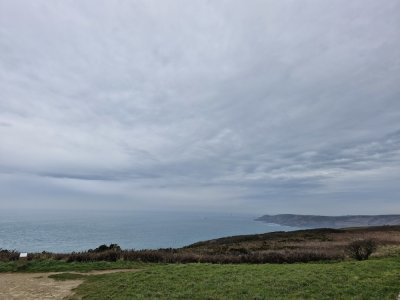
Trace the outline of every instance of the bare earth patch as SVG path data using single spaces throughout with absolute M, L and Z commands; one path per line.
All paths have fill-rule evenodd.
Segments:
M 84 280 L 65 280 L 61 281 L 48 278 L 48 275 L 64 273 L 66 272 L 47 272 L 45 273 L 0 273 L 0 299 L 65 299 L 72 294 L 72 290 L 80 285 Z M 120 272 L 133 272 L 139 270 L 129 269 L 119 269 L 115 270 L 109 270 L 93 271 L 85 273 L 73 272 L 67 272 L 72 273 L 86 275 L 96 275 Z

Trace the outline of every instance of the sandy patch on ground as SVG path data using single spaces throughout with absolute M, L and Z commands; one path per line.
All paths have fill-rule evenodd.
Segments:
M 72 290 L 80 285 L 84 280 L 69 280 L 59 281 L 47 277 L 53 274 L 67 273 L 65 272 L 49 272 L 45 273 L 0 273 L 0 299 L 64 299 L 73 294 Z M 133 272 L 139 270 L 129 269 L 118 270 L 109 270 L 93 271 L 85 273 L 73 272 L 67 272 L 70 273 L 74 273 L 86 275 L 106 274 L 120 272 Z

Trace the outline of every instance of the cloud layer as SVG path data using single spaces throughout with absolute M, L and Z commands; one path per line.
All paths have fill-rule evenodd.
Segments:
M 366 0 L 344 1 L 193 1 L 5 1 L 0 2 L 0 206 L 5 207 L 86 207 L 144 209 L 200 209 L 263 212 L 336 213 L 400 213 L 400 83 L 400 3 L 394 0 L 382 2 Z

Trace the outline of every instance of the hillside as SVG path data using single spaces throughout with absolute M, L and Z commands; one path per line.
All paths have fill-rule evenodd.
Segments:
M 400 226 L 378 226 L 376 227 L 367 227 L 336 229 L 310 229 L 286 232 L 273 232 L 261 234 L 226 237 L 222 238 L 199 242 L 177 250 L 181 253 L 188 253 L 202 255 L 209 255 L 216 258 L 219 255 L 223 255 L 227 258 L 237 258 L 244 254 L 252 256 L 268 257 L 267 262 L 304 262 L 316 260 L 340 260 L 346 257 L 346 248 L 349 243 L 356 240 L 370 239 L 375 241 L 378 245 L 378 249 L 373 255 L 383 257 L 400 254 Z
M 309 228 L 338 228 L 353 227 L 372 226 L 395 225 L 400 225 L 400 215 L 358 215 L 336 216 L 303 215 L 289 214 L 280 214 L 276 215 L 265 215 L 255 220 L 264 222 L 287 226 Z

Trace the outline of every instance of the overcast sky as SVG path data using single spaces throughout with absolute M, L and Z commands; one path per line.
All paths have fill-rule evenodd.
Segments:
M 169 1 L 60 1 L 0 0 L 0 208 L 63 208 L 191 210 L 268 213 L 351 214 L 400 213 L 400 0 L 331 0 Z

